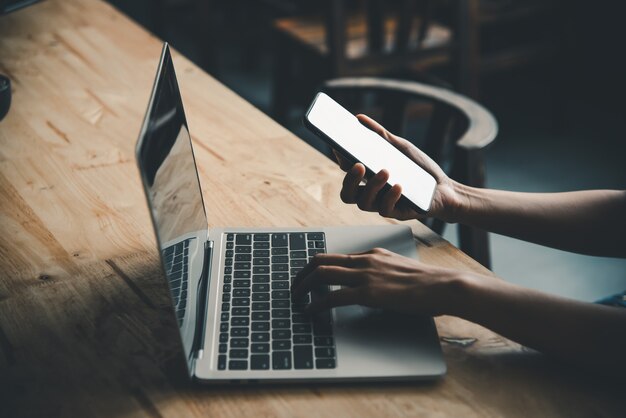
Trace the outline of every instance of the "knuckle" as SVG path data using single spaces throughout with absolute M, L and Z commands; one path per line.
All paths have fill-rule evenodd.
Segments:
M 329 266 L 323 265 L 317 265 L 315 269 L 316 272 L 321 275 L 327 274 L 329 270 Z

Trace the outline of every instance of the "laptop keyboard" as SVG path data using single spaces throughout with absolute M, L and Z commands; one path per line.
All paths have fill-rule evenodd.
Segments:
M 280 370 L 303 369 L 331 369 L 336 367 L 336 359 L 330 312 L 326 311 L 312 318 L 303 314 L 303 308 L 310 302 L 310 298 L 322 297 L 328 289 L 321 289 L 297 301 L 291 302 L 290 286 L 294 277 L 310 260 L 315 254 L 326 252 L 325 233 L 303 233 L 245 233 L 227 234 L 219 341 L 218 370 Z
M 179 327 L 181 327 L 183 322 L 187 300 L 188 272 L 188 266 L 189 240 L 185 240 L 166 248 L 162 252 L 166 271 L 166 275 L 170 284 L 170 289 L 174 304 Z

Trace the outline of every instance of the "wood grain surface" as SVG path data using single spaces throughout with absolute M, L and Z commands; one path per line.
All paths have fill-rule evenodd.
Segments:
M 624 412 L 624 386 L 566 368 L 476 325 L 449 316 L 436 319 L 441 337 L 476 338 L 468 347 L 443 342 L 449 372 L 445 378 L 432 383 L 241 386 L 202 386 L 186 383 L 178 339 L 158 265 L 154 238 L 134 159 L 134 146 L 149 96 L 162 43 L 106 3 L 95 0 L 48 0 L 0 19 L 0 71 L 12 77 L 14 102 L 8 116 L 0 124 L 0 417 L 29 416 L 262 417 L 507 416 L 618 416 Z M 342 176 L 338 167 L 174 51 L 174 60 L 197 156 L 210 226 L 304 226 L 384 223 L 383 219 L 342 204 L 338 196 Z M 423 262 L 479 271 L 483 268 L 416 221 L 412 224 Z

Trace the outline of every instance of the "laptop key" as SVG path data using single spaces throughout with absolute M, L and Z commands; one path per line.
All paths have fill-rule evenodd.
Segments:
M 221 333 L 219 337 L 219 341 L 220 343 L 224 343 L 228 342 L 228 334 L 226 333 Z
M 240 316 L 233 316 L 231 320 L 231 326 L 248 326 L 250 321 L 248 317 Z
M 258 234 L 254 234 L 254 241 L 269 241 L 270 238 L 268 233 L 256 233 Z
M 329 336 L 325 336 L 321 337 L 316 336 L 314 339 L 315 346 L 332 346 L 334 345 L 333 340 L 333 338 Z
M 290 292 L 287 290 L 274 290 L 276 291 L 272 291 L 272 299 L 290 299 Z
M 259 354 L 263 354 L 271 352 L 270 351 L 270 347 L 269 343 L 257 343 L 251 345 L 251 353 Z
M 249 316 L 250 312 L 250 308 L 246 307 L 234 307 L 231 312 L 233 316 Z
M 288 309 L 290 305 L 290 301 L 287 299 L 279 299 L 275 300 L 272 300 L 271 305 L 272 309 Z
M 252 294 L 252 300 L 256 302 L 256 301 L 261 302 L 269 301 L 270 298 L 270 294 L 266 292 L 260 292 Z
M 272 280 L 289 280 L 289 276 L 288 273 L 284 272 L 273 272 L 271 276 L 272 276 Z
M 283 255 L 287 255 L 288 253 L 288 248 L 284 247 L 286 248 L 272 248 L 271 251 L 271 255 L 274 256 Z
M 310 335 L 306 334 L 297 334 L 293 336 L 293 343 L 296 344 L 310 344 L 312 343 L 312 339 Z
M 253 256 L 256 257 L 266 257 L 266 258 L 270 256 L 270 250 L 268 249 L 254 249 L 253 252 Z
M 233 275 L 235 279 L 250 279 L 251 275 L 250 271 L 242 270 L 236 270 Z
M 232 370 L 247 370 L 248 366 L 248 364 L 247 360 L 231 360 L 229 363 L 229 369 Z
M 308 240 L 323 240 L 324 238 L 324 233 L 320 232 L 321 233 L 308 233 L 307 236 Z
M 236 245 L 250 245 L 252 240 L 252 236 L 249 234 L 237 234 L 236 237 L 235 241 Z
M 253 284 L 252 287 L 252 291 L 255 292 L 269 292 L 270 288 L 269 284 L 265 283 L 260 283 L 262 284 Z M 255 283 L 254 280 L 253 278 L 253 283 Z
M 268 242 L 254 242 L 253 247 L 255 249 L 269 249 L 270 247 L 270 243 Z
M 270 276 L 266 274 L 267 275 L 253 275 L 252 279 L 253 283 L 269 283 L 270 279 Z
M 255 321 L 268 321 L 270 318 L 270 312 L 268 311 L 253 311 L 252 314 L 252 320 Z
M 233 241 L 234 239 L 234 235 L 233 233 L 229 233 L 228 235 L 227 233 L 227 241 Z
M 297 323 L 299 324 L 294 324 L 292 329 L 294 334 L 309 334 L 311 331 L 311 326 L 310 324 L 302 323 Z
M 274 351 L 272 354 L 272 368 L 278 370 L 284 370 L 291 369 L 291 353 L 288 351 Z
M 289 262 L 289 257 L 285 255 L 286 256 L 272 256 L 271 260 L 272 264 L 287 263 Z
M 250 362 L 252 371 L 253 370 L 268 370 L 270 366 L 270 356 L 266 354 L 255 354 L 250 357 Z
M 294 346 L 293 350 L 294 356 L 294 369 L 313 369 L 313 356 L 312 347 L 309 345 L 303 345 L 301 346 Z
M 233 297 L 249 297 L 251 293 L 250 289 L 248 288 L 235 288 L 233 291 Z
M 247 358 L 248 356 L 248 349 L 231 349 L 229 353 L 229 357 L 233 359 L 240 359 Z
M 235 270 L 250 270 L 251 266 L 251 263 L 249 262 L 235 262 L 234 265 Z
M 290 262 L 290 266 L 293 267 L 299 267 L 297 268 L 303 267 L 307 264 L 307 260 L 305 259 L 292 259 Z M 235 265 L 237 264 L 236 262 Z M 237 268 L 236 266 L 235 268 Z
M 270 264 L 270 259 L 268 258 L 254 258 L 253 261 L 253 265 L 257 266 L 269 266 Z
M 273 281 L 271 287 L 274 290 L 281 290 L 288 289 L 289 287 L 289 282 L 287 281 Z
M 290 350 L 291 348 L 291 341 L 289 340 L 273 340 L 272 343 L 272 349 L 273 351 L 286 350 Z
M 298 251 L 291 251 L 290 254 L 290 258 L 295 259 L 306 259 L 307 257 L 307 252 L 304 250 L 300 250 Z
M 228 345 L 224 343 L 220 343 L 222 344 L 219 344 L 219 353 L 221 353 L 222 354 L 227 352 L 227 349 Z
M 287 233 L 276 233 L 271 235 L 271 240 L 273 248 L 274 247 L 287 247 L 288 243 Z
M 276 340 L 285 339 L 290 339 L 291 337 L 291 331 L 288 329 L 274 329 L 272 332 L 272 339 Z
M 227 356 L 222 354 L 218 356 L 218 369 L 221 370 L 226 370 Z
M 272 312 L 272 317 L 275 318 L 289 318 L 290 312 L 288 309 L 273 309 Z
M 230 344 L 231 348 L 247 348 L 249 344 L 249 342 L 248 338 L 233 338 L 230 340 Z
M 269 342 L 270 338 L 270 334 L 266 332 L 258 332 L 256 333 L 252 333 L 251 336 L 251 341 L 254 342 Z
M 272 264 L 272 271 L 275 272 L 288 272 L 289 270 L 289 265 L 287 264 Z
M 238 280 L 234 280 L 233 283 L 233 287 L 250 287 L 250 280 L 244 280 L 240 279 Z
M 252 310 L 255 311 L 269 311 L 270 307 L 270 306 L 269 302 L 253 302 L 252 305 Z
M 233 298 L 232 301 L 232 305 L 235 306 L 248 306 L 250 303 L 250 299 L 245 297 L 241 297 L 243 298 Z
M 242 327 L 236 327 L 238 328 L 232 327 L 230 333 L 231 337 L 248 337 L 249 333 L 249 332 L 248 328 Z
M 289 319 L 273 319 L 272 322 L 272 328 L 277 329 L 279 329 L 284 328 L 289 329 L 291 325 Z
M 229 319 L 229 313 L 227 312 L 222 312 L 221 315 L 221 321 L 228 321 Z
M 319 369 L 331 369 L 336 367 L 335 363 L 335 359 L 329 358 L 320 358 L 315 361 L 316 368 Z
M 253 257 L 249 254 L 236 254 L 234 258 L 235 262 L 250 262 L 252 258 Z
M 230 303 L 222 303 L 222 311 L 229 311 L 230 309 Z
M 251 328 L 252 331 L 269 331 L 270 327 L 270 323 L 268 322 L 253 322 Z
M 289 236 L 289 245 L 291 250 L 298 250 L 305 249 L 306 247 L 306 238 L 305 233 L 290 233 Z
M 295 323 L 309 323 L 310 321 L 308 317 L 302 314 L 294 314 L 292 317 L 292 321 Z
M 330 347 L 321 347 L 319 348 L 315 348 L 315 356 L 318 358 L 331 358 L 335 357 L 335 352 L 334 348 Z
M 235 254 L 239 254 L 242 253 L 247 254 L 251 254 L 252 248 L 252 247 L 248 245 L 244 246 L 237 245 L 236 247 L 235 245 Z
M 268 274 L 270 273 L 270 269 L 269 266 L 254 266 L 252 271 L 254 275 L 255 274 Z

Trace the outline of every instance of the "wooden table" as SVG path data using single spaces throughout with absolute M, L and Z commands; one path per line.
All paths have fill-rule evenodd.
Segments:
M 13 78 L 14 100 L 10 113 L 0 124 L 0 416 L 90 416 L 209 417 L 274 416 L 288 417 L 475 416 L 607 416 L 623 414 L 625 387 L 560 366 L 481 327 L 456 318 L 437 318 L 440 336 L 477 338 L 469 347 L 442 343 L 450 371 L 444 379 L 431 383 L 318 385 L 245 387 L 203 387 L 182 382 L 183 365 L 176 353 L 178 346 L 176 324 L 166 315 L 168 302 L 158 265 L 154 239 L 136 168 L 133 150 L 157 66 L 162 43 L 105 3 L 95 0 L 50 0 L 0 19 L 0 71 Z M 342 175 L 335 165 L 180 55 L 173 55 L 196 149 L 210 225 L 299 226 L 384 223 L 383 219 L 342 204 L 337 196 Z M 421 224 L 413 223 L 422 261 L 483 272 L 481 267 Z

